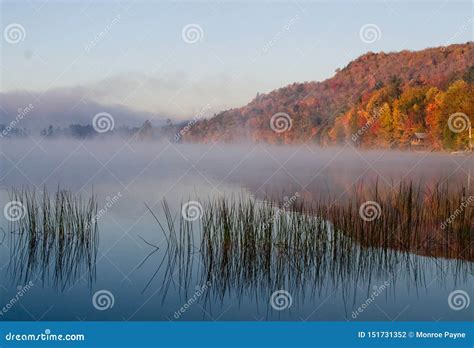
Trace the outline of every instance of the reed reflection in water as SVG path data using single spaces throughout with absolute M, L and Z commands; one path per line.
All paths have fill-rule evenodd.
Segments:
M 383 191 L 376 185 L 365 192 L 356 192 L 352 200 L 340 205 L 328 205 L 321 200 L 308 202 L 296 201 L 290 207 L 282 208 L 282 202 L 263 203 L 251 198 L 237 197 L 210 199 L 206 201 L 193 201 L 199 216 L 190 218 L 184 214 L 188 202 L 182 205 L 181 214 L 172 212 L 166 201 L 162 203 L 165 221 L 161 221 L 150 209 L 166 239 L 166 248 L 154 274 L 144 289 L 148 288 L 162 268 L 164 273 L 161 291 L 164 301 L 171 286 L 186 298 L 196 284 L 210 284 L 200 300 L 209 305 L 223 300 L 227 296 L 237 297 L 238 300 L 249 297 L 268 306 L 271 295 L 275 290 L 284 289 L 302 302 L 307 295 L 312 298 L 341 288 L 346 305 L 352 306 L 356 298 L 357 285 L 362 284 L 367 295 L 381 278 L 394 286 L 399 281 L 415 288 L 426 288 L 435 277 L 442 280 L 448 275 L 453 278 L 455 284 L 464 283 L 474 270 L 472 245 L 474 212 L 468 208 L 448 226 L 440 230 L 441 224 L 456 211 L 466 199 L 466 190 L 460 186 L 457 190 L 440 185 L 431 190 L 409 182 L 400 184 L 395 190 Z M 359 208 L 369 197 L 381 208 L 376 219 L 363 219 Z
M 12 276 L 12 281 L 21 284 L 40 280 L 45 285 L 52 284 L 62 290 L 71 285 L 79 278 L 85 279 L 90 287 L 95 279 L 98 238 L 97 224 L 94 219 L 97 213 L 97 203 L 94 195 L 86 200 L 70 191 L 58 189 L 53 195 L 45 190 L 41 193 L 28 189 L 14 190 L 10 192 L 10 201 L 16 203 L 22 217 L 13 219 L 9 222 L 10 254 L 10 261 L 8 270 Z

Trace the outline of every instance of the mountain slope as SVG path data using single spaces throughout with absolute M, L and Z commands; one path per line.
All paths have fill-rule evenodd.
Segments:
M 345 68 L 338 70 L 333 77 L 321 82 L 295 83 L 263 95 L 259 95 L 244 107 L 224 111 L 210 119 L 197 122 L 185 135 L 185 141 L 218 141 L 227 142 L 249 140 L 276 143 L 297 143 L 307 141 L 322 143 L 329 143 L 349 137 L 348 128 L 350 112 L 359 114 L 360 108 L 377 93 L 382 95 L 379 105 L 388 102 L 389 106 L 406 91 L 421 89 L 426 93 L 428 88 L 435 88 L 440 91 L 447 90 L 452 83 L 460 79 L 466 80 L 471 87 L 472 81 L 474 58 L 474 43 L 470 42 L 465 44 L 457 44 L 444 47 L 426 49 L 419 51 L 404 51 L 393 53 L 368 53 L 349 63 Z M 291 128 L 283 132 L 275 132 L 271 126 L 271 116 L 277 113 L 286 113 L 291 119 Z M 337 124 L 344 126 L 344 135 L 335 135 Z M 352 125 L 357 124 L 364 120 L 354 120 L 352 115 Z M 426 127 L 423 114 L 422 126 Z

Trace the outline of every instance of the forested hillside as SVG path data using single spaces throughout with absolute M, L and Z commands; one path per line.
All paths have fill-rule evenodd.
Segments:
M 415 51 L 404 51 L 393 53 L 368 53 L 351 62 L 332 77 L 322 82 L 295 83 L 266 94 L 259 95 L 246 106 L 222 112 L 210 119 L 196 122 L 183 137 L 185 141 L 205 142 L 210 141 L 233 142 L 249 140 L 260 142 L 287 144 L 307 142 L 322 144 L 336 144 L 351 140 L 355 146 L 378 147 L 405 147 L 415 132 L 427 133 L 427 140 L 433 148 L 455 149 L 465 147 L 468 141 L 468 131 L 456 133 L 448 129 L 448 118 L 454 113 L 463 113 L 469 117 L 472 125 L 474 112 L 474 42 Z M 288 114 L 289 119 L 282 119 L 284 131 L 275 131 L 272 116 L 278 113 Z

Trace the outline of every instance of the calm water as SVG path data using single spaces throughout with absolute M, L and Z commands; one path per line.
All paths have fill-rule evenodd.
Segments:
M 474 297 L 473 263 L 394 253 L 383 255 L 376 250 L 354 248 L 356 257 L 350 267 L 328 257 L 324 259 L 324 270 L 316 276 L 309 274 L 297 279 L 288 274 L 279 275 L 287 280 L 282 288 L 272 288 L 272 282 L 266 279 L 250 282 L 230 278 L 226 284 L 207 283 L 198 251 L 186 263 L 191 272 L 185 284 L 182 280 L 182 267 L 160 266 L 166 249 L 166 240 L 145 204 L 149 205 L 159 218 L 164 218 L 160 203 L 165 197 L 173 214 L 180 214 L 180 202 L 220 196 L 244 195 L 262 200 L 271 198 L 282 200 L 298 192 L 300 199 L 310 200 L 316 197 L 333 202 L 347 200 L 356 182 L 377 180 L 384 185 L 395 184 L 403 178 L 414 178 L 428 185 L 447 178 L 450 183 L 468 185 L 470 172 L 474 175 L 473 157 L 460 157 L 432 154 L 403 154 L 378 151 L 361 153 L 349 148 L 319 150 L 315 148 L 209 145 L 143 144 L 126 144 L 122 141 L 108 142 L 43 141 L 38 144 L 27 140 L 2 143 L 0 162 L 1 191 L 0 196 L 2 207 L 9 201 L 8 190 L 14 187 L 47 188 L 52 192 L 58 187 L 73 190 L 84 197 L 96 194 L 99 200 L 99 210 L 109 206 L 98 221 L 99 237 L 95 250 L 90 251 L 95 262 L 87 263 L 80 254 L 72 267 L 58 267 L 60 255 L 50 255 L 47 263 L 30 259 L 38 267 L 25 271 L 28 249 L 21 241 L 21 236 L 9 232 L 7 222 L 2 214 L 0 238 L 0 306 L 6 305 L 22 291 L 22 297 L 0 316 L 1 320 L 313 320 L 473 320 L 472 308 L 456 311 L 448 306 L 448 295 L 455 290 L 462 290 Z M 270 303 L 270 297 L 276 290 L 287 290 L 293 300 L 290 307 L 277 311 Z M 93 304 L 93 295 L 105 289 L 113 295 L 113 307 L 98 311 Z M 33 285 L 17 290 L 31 281 Z M 290 266 L 283 272 L 293 272 Z M 365 309 L 354 314 L 364 304 Z

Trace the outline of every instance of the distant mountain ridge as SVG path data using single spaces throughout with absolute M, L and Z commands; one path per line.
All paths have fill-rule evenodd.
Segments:
M 345 68 L 337 70 L 334 76 L 321 82 L 294 83 L 266 94 L 259 95 L 248 104 L 240 108 L 224 111 L 209 119 L 196 122 L 184 136 L 185 141 L 198 142 L 220 141 L 225 142 L 235 142 L 246 140 L 261 142 L 290 144 L 311 141 L 318 143 L 333 143 L 350 138 L 351 130 L 356 129 L 356 125 L 363 125 L 365 120 L 361 110 L 371 115 L 373 110 L 367 110 L 367 104 L 377 93 L 376 100 L 369 106 L 373 109 L 379 108 L 386 103 L 392 114 L 398 105 L 396 101 L 408 92 L 416 94 L 412 97 L 420 99 L 417 105 L 422 120 L 416 120 L 410 127 L 419 131 L 429 132 L 427 120 L 427 108 L 430 101 L 426 94 L 428 90 L 434 88 L 440 93 L 449 89 L 452 84 L 459 80 L 464 81 L 471 90 L 474 71 L 474 42 L 469 42 L 464 44 L 454 44 L 446 47 L 430 48 L 418 51 L 405 51 L 390 53 L 367 53 L 349 63 Z M 278 113 L 285 113 L 291 118 L 291 128 L 283 132 L 276 132 L 271 126 L 271 117 Z M 405 110 L 406 114 L 403 120 L 406 124 L 412 110 Z M 406 142 L 407 134 L 400 139 Z M 423 90 L 423 98 L 419 95 Z

